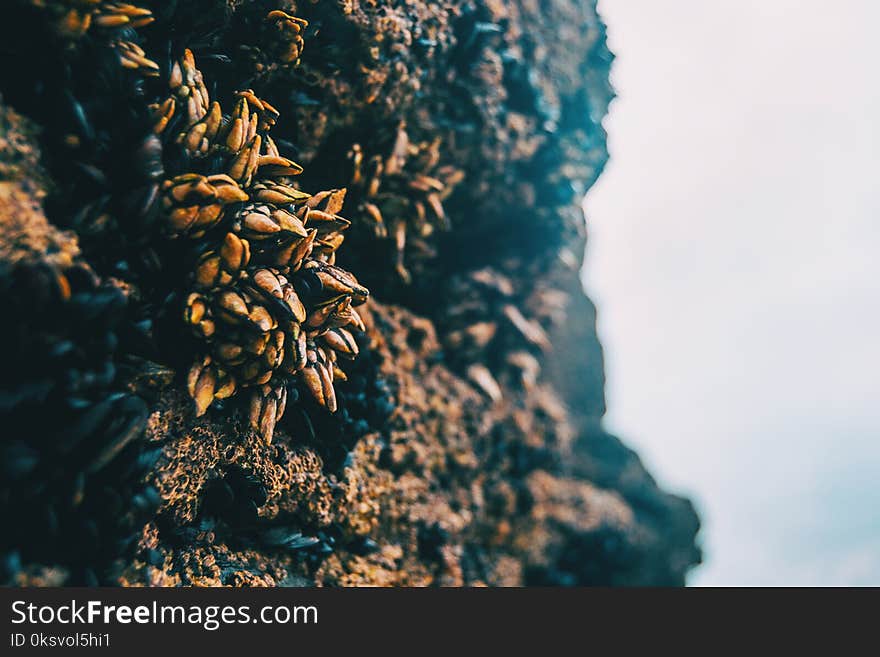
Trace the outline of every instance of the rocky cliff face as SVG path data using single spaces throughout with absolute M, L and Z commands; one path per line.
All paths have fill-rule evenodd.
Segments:
M 0 9 L 3 114 L 0 118 L 0 294 L 14 319 L 2 329 L 7 359 L 0 387 L 3 516 L 3 578 L 15 583 L 162 585 L 678 585 L 701 556 L 694 540 L 699 524 L 690 502 L 661 491 L 633 452 L 603 430 L 603 361 L 595 330 L 595 310 L 578 283 L 586 231 L 579 203 L 607 161 L 602 120 L 612 96 L 604 28 L 593 3 L 574 0 L 362 1 L 207 0 L 147 2 L 126 9 L 103 1 L 20 2 Z M 285 307 L 256 288 L 269 271 Z M 229 292 L 247 306 L 241 318 L 223 304 Z M 278 339 L 277 361 L 265 366 L 268 340 Z M 248 241 L 250 262 L 229 250 Z M 344 189 L 348 193 L 310 196 L 301 191 Z M 256 228 L 255 211 L 276 223 Z

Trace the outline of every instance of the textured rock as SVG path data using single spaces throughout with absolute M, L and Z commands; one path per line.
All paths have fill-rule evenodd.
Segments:
M 339 260 L 374 293 L 362 314 L 367 328 L 346 383 L 337 384 L 341 411 L 331 415 L 306 398 L 293 399 L 270 445 L 249 429 L 240 408 L 230 403 L 196 419 L 178 369 L 178 353 L 162 348 L 163 312 L 147 276 L 124 247 L 127 268 L 119 269 L 108 252 L 126 229 L 124 212 L 110 211 L 105 232 L 62 233 L 47 225 L 72 226 L 71 155 L 62 148 L 64 120 L 40 109 L 25 70 L 4 78 L 0 87 L 8 107 L 0 119 L 0 214 L 7 228 L 33 212 L 45 229 L 30 232 L 26 249 L 51 263 L 60 250 L 46 241 L 66 241 L 63 252 L 79 258 L 76 239 L 97 273 L 123 290 L 134 316 L 154 314 L 152 363 L 129 362 L 110 386 L 144 399 L 150 412 L 139 439 L 129 446 L 146 470 L 114 467 L 100 477 L 117 478 L 138 502 L 126 525 L 95 523 L 98 535 L 116 535 L 103 550 L 35 550 L 26 537 L 4 546 L 6 578 L 21 584 L 101 582 L 131 585 L 608 585 L 679 584 L 701 556 L 694 540 L 700 523 L 689 502 L 660 490 L 632 451 L 602 429 L 604 368 L 595 329 L 595 310 L 581 288 L 578 275 L 586 236 L 579 202 L 608 159 L 601 122 L 611 98 L 604 30 L 593 3 L 575 0 L 306 2 L 202 0 L 188 3 L 149 3 L 158 20 L 142 31 L 145 49 L 165 43 L 168 23 L 176 26 L 172 47 L 190 46 L 219 87 L 251 86 L 281 112 L 272 136 L 304 166 L 303 188 L 329 189 L 350 184 L 349 149 L 356 142 L 368 151 L 385 149 L 402 120 L 413 144 L 439 139 L 441 162 L 465 173 L 444 205 L 452 228 L 408 234 L 406 260 L 414 281 L 406 285 L 393 267 L 393 240 L 379 240 L 363 218 L 342 210 L 354 222 Z M 299 67 L 266 65 L 255 48 L 265 41 L 262 17 L 277 7 L 310 21 Z M 19 249 L 7 229 L 0 237 L 0 259 L 8 266 Z M 120 329 L 122 357 L 144 354 Z M 86 102 L 88 118 L 116 125 Z M 51 74 L 53 63 L 41 62 L 34 74 Z

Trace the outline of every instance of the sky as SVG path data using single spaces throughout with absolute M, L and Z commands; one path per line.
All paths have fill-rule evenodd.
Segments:
M 693 498 L 702 517 L 705 562 L 688 580 L 693 585 L 880 585 L 880 128 L 880 3 L 869 0 L 599 0 L 616 60 L 611 75 L 618 95 L 604 124 L 609 133 L 610 164 L 585 201 L 589 241 L 583 281 L 599 307 L 599 332 L 606 351 L 609 411 L 605 425 L 635 448 L 663 486 Z

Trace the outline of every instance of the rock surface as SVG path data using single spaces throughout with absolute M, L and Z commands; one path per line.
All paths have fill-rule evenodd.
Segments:
M 341 212 L 354 221 L 338 260 L 373 292 L 362 314 L 368 331 L 358 339 L 361 353 L 338 388 L 340 410 L 332 415 L 305 398 L 292 401 L 270 444 L 250 429 L 240 409 L 230 403 L 197 419 L 170 349 L 163 350 L 158 321 L 147 337 L 158 345 L 146 366 L 140 342 L 114 327 L 113 407 L 136 417 L 138 403 L 146 404 L 141 433 L 127 438 L 114 458 L 63 486 L 57 469 L 41 465 L 18 480 L 32 414 L 54 402 L 51 392 L 20 414 L 15 408 L 20 378 L 4 376 L 0 409 L 12 431 L 2 439 L 6 478 L 0 497 L 6 527 L 22 499 L 33 519 L 3 541 L 3 578 L 17 584 L 100 583 L 132 585 L 680 585 L 701 556 L 695 543 L 699 522 L 689 501 L 661 491 L 634 453 L 604 430 L 603 360 L 595 329 L 595 309 L 580 287 L 579 273 L 586 236 L 579 201 L 600 174 L 607 158 L 602 120 L 612 96 L 604 28 L 593 3 L 576 0 L 373 1 L 313 2 L 199 0 L 187 3 L 142 2 L 158 19 L 141 31 L 146 45 L 190 46 L 208 77 L 230 86 L 249 86 L 281 112 L 273 137 L 304 167 L 303 188 L 326 189 L 351 185 L 351 145 L 376 153 L 393 141 L 403 124 L 411 143 L 439 142 L 440 164 L 465 174 L 443 203 L 450 230 L 410 228 L 404 252 L 410 283 L 395 269 L 395 239 L 381 239 L 353 207 Z M 16 299 L 15 278 L 24 261 L 66 268 L 82 260 L 128 301 L 119 327 L 146 314 L 161 317 L 148 286 L 109 259 L 116 233 L 89 233 L 70 221 L 77 208 L 68 189 L 77 157 L 63 151 L 64 121 L 39 108 L 28 70 L 2 78 L 3 114 L 0 118 L 0 274 L 4 299 Z M 262 17 L 277 7 L 310 21 L 299 66 L 254 65 Z M 33 459 L 42 464 L 67 452 L 50 443 Z M 105 517 L 109 490 L 115 491 L 112 521 Z M 98 110 L 83 102 L 89 120 L 100 121 Z

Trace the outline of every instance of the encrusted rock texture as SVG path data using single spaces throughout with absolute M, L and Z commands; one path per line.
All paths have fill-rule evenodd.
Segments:
M 105 154 L 128 131 L 126 108 L 113 106 L 113 81 L 90 89 L 39 49 L 58 49 L 58 27 L 37 27 L 46 10 L 24 0 L 3 21 L 0 50 L 0 290 L 5 308 L 0 399 L 3 527 L 0 579 L 15 585 L 380 586 L 679 585 L 700 559 L 697 515 L 689 501 L 660 489 L 632 450 L 604 430 L 603 357 L 595 329 L 596 311 L 579 282 L 587 230 L 579 203 L 608 160 L 602 121 L 613 94 L 608 78 L 611 58 L 595 2 L 578 0 L 368 1 L 202 0 L 136 3 L 152 11 L 156 21 L 137 30 L 145 52 L 163 68 L 186 47 L 202 67 L 208 88 L 251 88 L 281 114 L 272 136 L 305 171 L 296 183 L 309 190 L 351 187 L 351 151 L 384 152 L 404 128 L 410 144 L 436 144 L 440 166 L 458 175 L 443 197 L 444 226 L 410 225 L 401 247 L 392 204 L 382 207 L 389 234 L 379 236 L 351 190 L 341 213 L 352 222 L 336 264 L 357 275 L 372 295 L 358 310 L 366 328 L 344 382 L 336 382 L 336 413 L 305 397 L 291 398 L 270 442 L 254 430 L 240 404 L 219 403 L 197 418 L 179 355 L 189 344 L 161 337 L 173 323 L 163 298 L 176 283 L 155 283 L 147 276 L 175 276 L 178 268 L 148 268 L 137 259 L 145 252 L 174 257 L 152 245 L 149 229 L 128 229 L 125 203 L 89 204 L 87 180 L 105 183 L 122 199 L 132 178 L 123 171 L 144 154 L 134 149 L 90 160 L 80 152 L 85 133 L 106 134 Z M 275 9 L 308 21 L 299 62 L 280 67 L 260 55 L 260 20 Z M 64 47 L 75 53 L 87 50 L 91 32 Z M 95 163 L 121 169 L 94 173 Z

